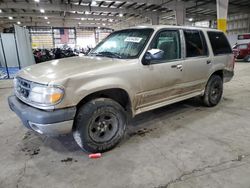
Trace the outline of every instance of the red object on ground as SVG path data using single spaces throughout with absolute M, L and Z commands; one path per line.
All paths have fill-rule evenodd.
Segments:
M 93 154 L 89 154 L 89 158 L 96 159 L 96 158 L 100 158 L 101 157 L 101 153 L 97 153 Z

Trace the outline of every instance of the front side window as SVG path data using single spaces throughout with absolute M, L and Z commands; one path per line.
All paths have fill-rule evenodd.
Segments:
M 206 43 L 205 38 L 202 32 L 197 30 L 184 30 L 184 34 L 186 46 L 186 57 L 190 57 L 207 56 L 208 54 L 208 52 Z
M 248 45 L 246 44 L 242 44 L 237 47 L 240 49 L 247 49 L 248 47 Z
M 208 33 L 209 40 L 210 40 L 214 55 L 229 54 L 233 53 L 232 52 L 231 46 L 230 45 L 224 33 L 223 32 L 211 31 L 206 32 Z
M 161 61 L 164 60 L 166 61 L 173 60 L 181 58 L 181 51 L 180 44 L 179 31 L 175 30 L 168 30 L 164 31 L 161 31 L 156 37 L 150 47 L 151 52 L 152 51 L 156 50 L 161 50 L 163 54 L 161 59 L 160 59 Z
M 153 29 L 126 29 L 128 30 L 123 30 L 115 32 L 111 34 L 103 41 L 97 45 L 97 47 L 92 50 L 89 54 L 90 55 L 99 56 L 103 56 L 107 57 L 116 58 L 126 59 L 135 58 L 139 56 L 146 44 L 153 32 Z

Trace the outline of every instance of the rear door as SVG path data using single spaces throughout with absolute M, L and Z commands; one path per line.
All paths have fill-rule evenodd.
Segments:
M 208 75 L 212 65 L 212 60 L 210 56 L 207 44 L 205 35 L 203 31 L 199 30 L 193 30 L 185 29 L 187 30 L 183 30 L 183 34 L 185 43 L 185 60 L 183 64 L 184 77 L 183 92 L 187 94 L 188 94 L 201 91 L 204 87 L 207 81 Z

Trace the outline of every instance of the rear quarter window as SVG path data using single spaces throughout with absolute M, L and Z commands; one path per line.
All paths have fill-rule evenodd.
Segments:
M 230 53 L 232 53 L 232 49 L 224 33 L 222 32 L 207 31 L 208 35 L 213 51 L 214 55 L 232 54 Z
M 205 38 L 202 32 L 198 30 L 183 30 L 185 39 L 186 49 L 186 57 L 191 57 L 206 56 L 208 55 L 208 51 L 206 43 Z

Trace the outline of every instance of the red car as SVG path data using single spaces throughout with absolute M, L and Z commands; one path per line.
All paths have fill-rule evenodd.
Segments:
M 247 44 L 235 44 L 237 45 L 233 46 L 233 50 L 235 58 L 238 59 L 244 59 L 246 61 L 250 61 L 250 43 L 245 43 Z

